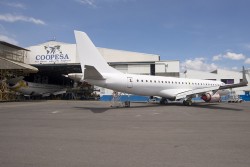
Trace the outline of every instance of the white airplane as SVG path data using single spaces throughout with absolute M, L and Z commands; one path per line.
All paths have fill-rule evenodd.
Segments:
M 183 105 L 191 105 L 192 103 L 191 99 L 194 97 L 199 96 L 206 102 L 212 102 L 219 101 L 221 96 L 225 95 L 229 93 L 229 88 L 232 88 L 245 86 L 249 83 L 247 82 L 244 67 L 243 68 L 243 79 L 242 83 L 227 85 L 224 83 L 219 81 L 205 80 L 196 79 L 180 78 L 171 77 L 153 76 L 145 75 L 125 74 L 109 66 L 103 57 L 96 48 L 86 33 L 78 31 L 74 31 L 76 40 L 77 49 L 77 53 L 80 59 L 82 71 L 82 74 L 69 74 L 68 77 L 73 78 L 80 81 L 85 81 L 91 84 L 102 87 L 114 90 L 114 91 L 145 96 L 157 96 L 162 97 L 160 104 L 165 104 L 169 99 L 170 101 L 183 100 Z
M 51 95 L 57 95 L 61 94 L 66 93 L 66 90 L 61 86 L 49 84 L 45 84 L 29 82 L 23 80 L 23 77 L 18 77 L 8 80 L 7 83 L 9 84 L 9 88 L 14 91 L 18 92 L 24 95 L 25 96 L 36 96 L 47 97 Z

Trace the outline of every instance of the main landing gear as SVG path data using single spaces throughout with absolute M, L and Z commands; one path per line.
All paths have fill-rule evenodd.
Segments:
M 186 99 L 188 100 L 183 100 L 183 104 L 186 106 L 191 106 L 192 104 L 192 100 L 190 99 Z
M 192 99 L 190 98 L 191 99 L 187 99 L 183 100 L 183 105 L 187 106 L 191 106 L 192 104 Z M 161 105 L 165 105 L 169 103 L 168 99 L 165 98 L 161 98 L 160 103 Z
M 162 105 L 168 104 L 168 100 L 165 98 L 161 98 L 160 103 Z

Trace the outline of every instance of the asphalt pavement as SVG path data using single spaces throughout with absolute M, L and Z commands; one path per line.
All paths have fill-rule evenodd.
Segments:
M 14 102 L 0 103 L 0 167 L 7 167 L 108 167 L 221 167 L 250 167 L 250 102 L 238 103 L 197 103 L 192 106 L 184 106 L 180 104 L 171 104 L 164 106 L 156 104 L 138 103 L 131 103 L 131 108 L 111 108 L 109 102 L 87 101 L 30 101 L 26 102 Z

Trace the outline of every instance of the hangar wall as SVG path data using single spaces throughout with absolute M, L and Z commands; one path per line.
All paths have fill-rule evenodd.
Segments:
M 40 70 L 37 75 L 50 75 L 49 77 L 45 76 L 34 76 L 34 78 L 48 78 L 48 83 L 52 83 L 50 81 L 56 82 L 57 81 L 66 83 L 65 79 L 63 78 L 62 74 L 81 72 L 80 67 L 80 62 L 77 54 L 76 53 L 76 44 L 71 44 L 55 41 L 51 41 L 37 45 L 26 48 L 30 51 L 25 59 L 24 58 L 25 63 L 30 64 L 36 67 Z M 160 61 L 160 56 L 155 54 L 150 54 L 120 50 L 111 49 L 105 48 L 98 48 L 99 51 L 104 58 L 111 66 L 124 73 L 142 74 L 147 75 L 154 74 L 152 75 L 170 76 L 179 77 L 179 61 Z M 113 91 L 111 90 L 96 87 L 96 89 L 100 89 L 100 93 L 106 95 L 111 95 Z M 64 86 L 68 85 L 72 83 L 69 83 Z
M 183 73 L 180 74 L 180 77 L 187 78 L 201 79 L 214 80 L 221 81 L 227 84 L 233 84 L 241 82 L 242 78 L 243 78 L 242 73 L 242 72 L 226 70 L 221 69 L 217 69 L 217 70 L 211 72 L 207 72 L 192 70 L 187 70 Z M 245 95 L 245 93 L 250 91 L 250 85 L 248 84 L 249 85 L 245 87 L 235 88 L 232 90 L 238 95 Z M 248 82 L 250 82 L 250 77 L 249 72 L 248 70 L 246 75 Z
M 125 73 L 144 74 L 150 74 L 150 65 L 155 63 L 155 74 L 169 76 L 179 76 L 179 61 L 160 61 L 160 56 L 155 54 L 149 54 L 143 53 L 118 50 L 103 48 L 98 48 L 98 49 L 108 63 L 115 68 Z M 30 50 L 30 51 L 24 60 L 25 63 L 35 65 L 66 65 L 64 64 L 71 65 L 79 65 L 80 63 L 79 59 L 76 53 L 76 44 L 71 44 L 54 41 L 48 41 L 50 42 L 43 43 L 35 46 L 31 46 L 26 49 Z

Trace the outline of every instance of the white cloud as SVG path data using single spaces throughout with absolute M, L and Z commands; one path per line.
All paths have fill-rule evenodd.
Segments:
M 17 2 L 1 2 L 1 4 L 11 7 L 23 9 L 26 9 L 26 6 L 24 4 Z
M 222 59 L 222 55 L 216 55 L 214 56 L 213 56 L 212 60 L 214 61 L 218 61 Z
M 218 68 L 217 65 L 216 65 L 213 63 L 209 64 L 205 62 L 205 58 L 201 58 L 203 57 L 199 58 L 196 58 L 192 60 L 191 59 L 184 61 L 186 62 L 181 63 L 181 68 L 182 70 L 191 69 L 195 70 L 208 71 L 212 71 Z
M 0 41 L 2 41 L 10 43 L 16 45 L 18 45 L 18 41 L 17 41 L 14 39 L 10 37 L 3 35 L 0 34 Z
M 238 67 L 234 66 L 233 68 L 232 66 L 232 70 L 236 70 L 234 71 L 238 70 Z
M 98 5 L 105 3 L 110 3 L 108 4 L 113 3 L 118 3 L 123 2 L 125 3 L 130 2 L 134 2 L 137 0 L 74 0 L 77 2 L 83 5 L 89 6 L 93 8 L 96 8 L 100 6 Z
M 84 5 L 87 5 L 95 8 L 96 6 L 96 1 L 94 0 L 75 0 L 78 2 Z
M 242 60 L 246 58 L 246 56 L 242 54 L 232 53 L 233 52 L 228 52 L 224 55 L 223 56 L 223 57 L 228 59 L 235 60 Z
M 29 17 L 21 15 L 4 14 L 3 14 L 0 14 L 0 20 L 8 22 L 15 22 L 19 21 L 28 22 L 39 25 L 45 25 L 45 22 L 39 19 L 36 19 L 32 17 Z
M 248 50 L 250 50 L 250 43 L 246 44 L 243 44 L 243 47 Z
M 25 9 L 27 7 L 23 4 L 18 2 L 11 2 L 13 3 L 9 2 L 6 2 L 5 5 L 15 8 Z
M 250 64 L 250 58 L 247 58 L 244 63 L 246 64 Z

